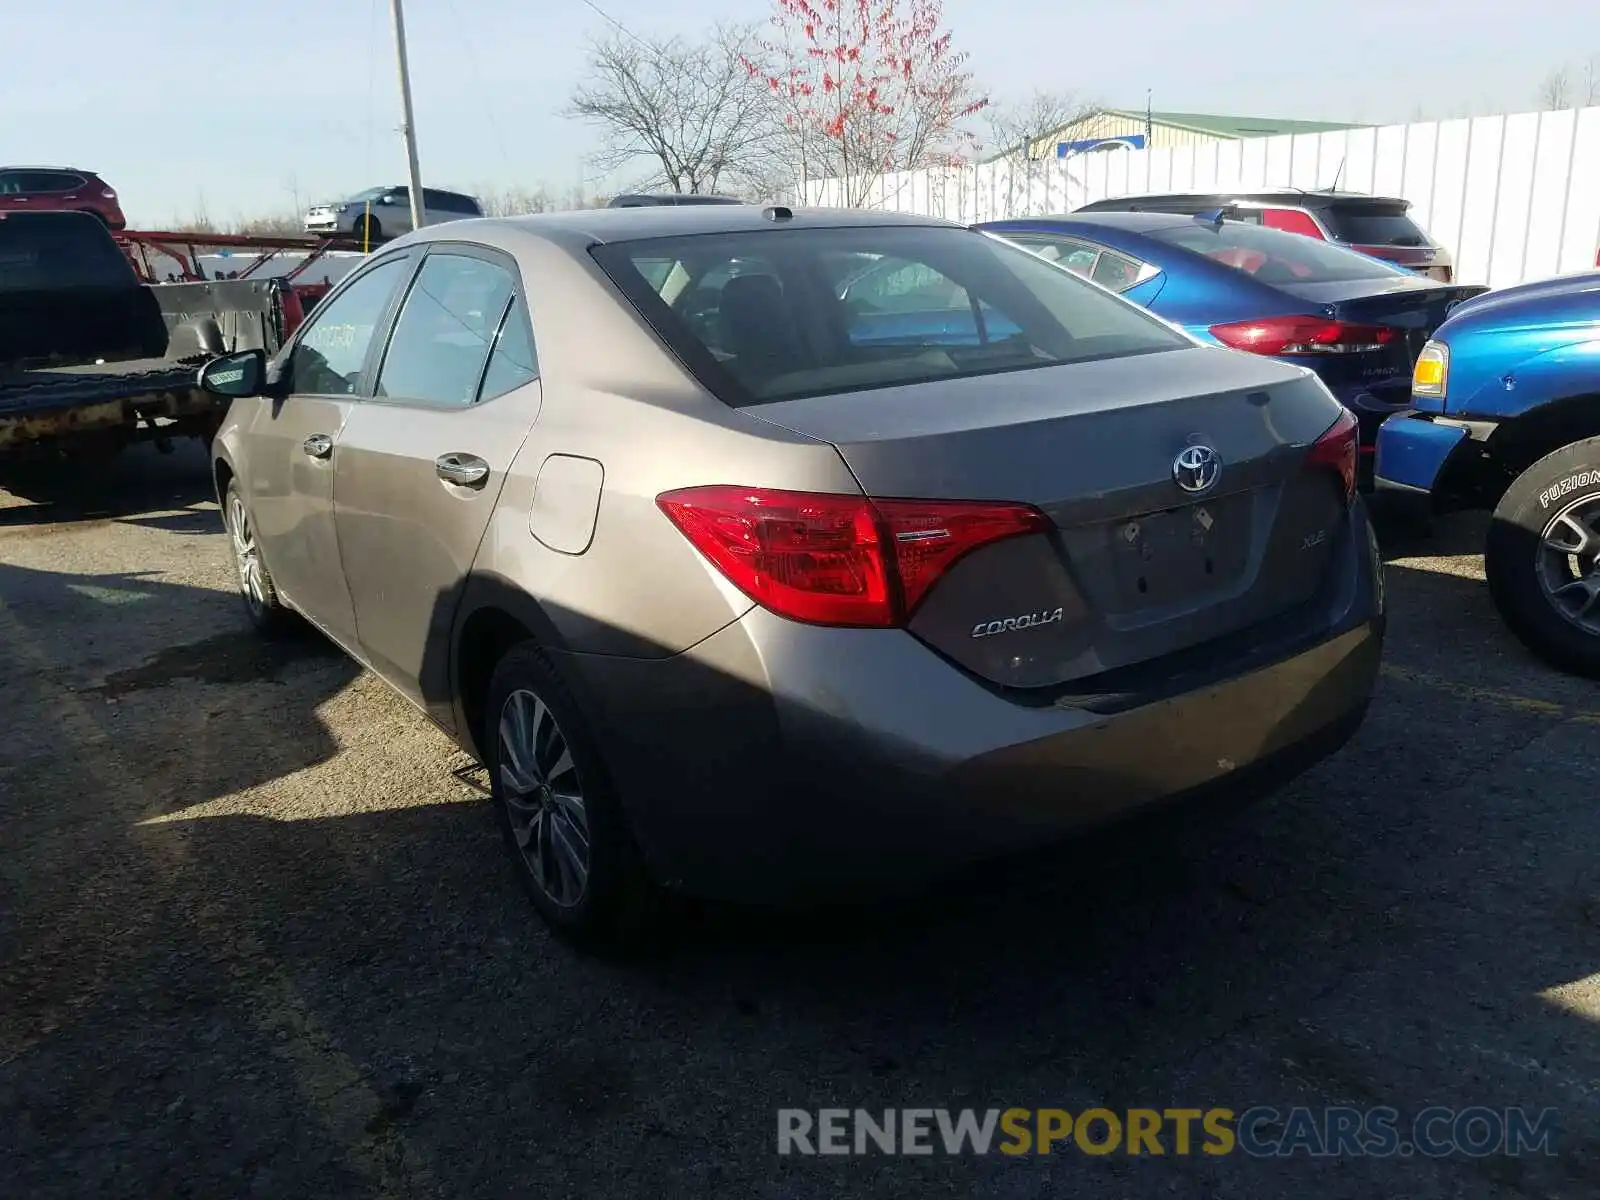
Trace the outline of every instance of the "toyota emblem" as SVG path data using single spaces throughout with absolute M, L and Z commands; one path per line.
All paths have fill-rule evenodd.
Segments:
M 1178 486 L 1187 493 L 1198 495 L 1211 489 L 1219 479 L 1222 465 L 1220 457 L 1212 447 L 1202 444 L 1193 444 L 1184 448 L 1173 460 L 1172 475 Z

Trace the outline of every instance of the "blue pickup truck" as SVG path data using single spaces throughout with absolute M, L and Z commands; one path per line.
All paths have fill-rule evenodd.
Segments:
M 1433 514 L 1462 509 L 1493 510 L 1485 547 L 1485 568 L 1493 599 L 1509 627 L 1532 651 L 1563 670 L 1600 679 L 1600 270 L 1494 290 L 1459 304 L 1417 355 L 1410 408 L 1383 423 L 1376 442 L 1375 485 L 1385 503 Z

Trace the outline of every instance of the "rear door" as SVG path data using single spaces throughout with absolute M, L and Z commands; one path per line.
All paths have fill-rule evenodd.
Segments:
M 340 440 L 348 414 L 362 392 L 368 390 L 378 331 L 383 327 L 395 297 L 414 264 L 414 255 L 402 253 L 377 261 L 346 282 L 315 315 L 277 364 L 289 379 L 290 395 L 281 399 L 263 397 L 246 401 L 257 409 L 241 434 L 242 452 L 237 465 L 267 565 L 284 597 L 342 644 L 355 645 L 355 617 L 341 565 L 333 512 L 333 481 Z
M 528 310 L 516 264 L 508 257 L 480 247 L 445 242 L 431 247 L 399 308 L 371 394 L 353 407 L 340 438 L 334 485 L 334 515 L 344 572 L 353 598 L 358 642 L 368 663 L 447 726 L 452 722 L 447 693 L 448 631 L 460 593 L 511 464 L 539 410 L 540 394 Z

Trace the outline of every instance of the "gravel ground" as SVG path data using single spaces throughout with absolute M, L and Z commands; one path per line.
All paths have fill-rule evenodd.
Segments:
M 236 600 L 201 455 L 127 455 L 97 502 L 57 503 L 0 492 L 0 1177 L 14 1196 L 822 1197 L 915 1196 L 1592 1197 L 1600 1191 L 1600 704 L 1592 685 L 1539 668 L 1499 628 L 1483 588 L 1472 521 L 1396 550 L 1389 569 L 1394 613 L 1385 679 L 1367 725 L 1349 748 L 1270 802 L 1217 829 L 1121 855 L 1065 853 L 1051 871 L 911 907 L 818 916 L 714 912 L 691 917 L 661 960 L 630 965 L 579 959 L 550 940 L 517 890 L 468 761 L 383 685 L 313 639 L 269 650 L 251 640 Z M 1262 1157 L 1088 1155 L 1065 1143 L 1053 1155 L 813 1158 L 775 1153 L 780 1107 L 1099 1107 L 1393 1106 L 1405 1121 L 1426 1106 L 1558 1109 L 1554 1155 Z

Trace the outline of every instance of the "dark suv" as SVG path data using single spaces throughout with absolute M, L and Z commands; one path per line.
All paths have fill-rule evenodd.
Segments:
M 669 192 L 665 193 L 631 193 L 618 195 L 609 201 L 607 207 L 632 207 L 722 204 L 738 204 L 745 203 L 736 197 L 723 195 Z
M 127 225 L 116 194 L 96 173 L 76 168 L 52 167 L 0 167 L 0 215 L 16 212 L 59 211 L 81 211 L 95 216 L 111 230 L 123 230 Z
M 1226 208 L 1232 218 L 1340 244 L 1446 283 L 1453 279 L 1453 264 L 1447 252 L 1430 238 L 1409 216 L 1410 203 L 1404 199 L 1336 191 L 1312 192 L 1295 188 L 1250 192 L 1135 195 L 1097 201 L 1079 208 L 1078 212 L 1136 211 L 1197 213 Z

